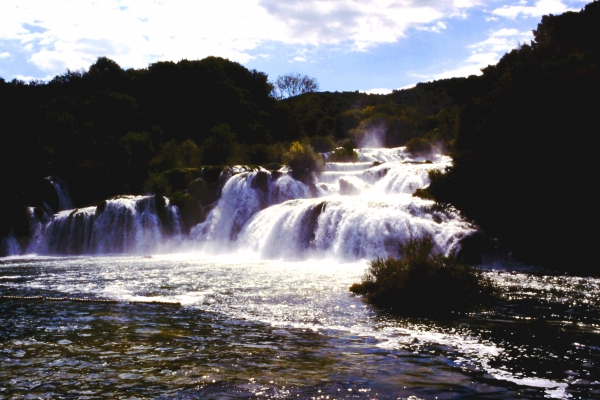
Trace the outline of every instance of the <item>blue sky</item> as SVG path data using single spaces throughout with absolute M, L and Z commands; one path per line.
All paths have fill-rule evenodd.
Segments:
M 70 70 L 87 69 L 99 56 L 107 56 L 126 68 L 143 68 L 156 61 L 191 59 L 201 59 L 210 55 L 223 57 L 268 74 L 271 80 L 290 72 L 305 74 L 316 78 L 322 90 L 384 93 L 428 80 L 478 74 L 481 68 L 494 63 L 505 53 L 520 43 L 528 43 L 542 15 L 581 9 L 589 0 L 295 0 L 222 0 L 218 1 L 190 0 L 2 0 L 0 7 L 0 76 L 5 79 L 46 80 Z

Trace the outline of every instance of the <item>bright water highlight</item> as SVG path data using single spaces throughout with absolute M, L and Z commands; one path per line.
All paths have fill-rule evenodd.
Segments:
M 433 236 L 438 251 L 448 254 L 458 249 L 461 239 L 476 229 L 454 210 L 411 195 L 429 184 L 428 171 L 452 165 L 450 158 L 439 155 L 429 160 L 411 158 L 403 149 L 360 149 L 358 163 L 328 163 L 324 172 L 311 185 L 294 180 L 289 173 L 236 167 L 221 176 L 220 198 L 203 221 L 184 234 L 180 212 L 164 198 L 153 196 L 121 196 L 92 207 L 61 211 L 53 215 L 50 210 L 30 209 L 31 239 L 27 257 L 13 236 L 2 241 L 12 256 L 0 260 L 0 397 L 147 398 L 409 398 L 600 398 L 600 315 L 600 281 L 489 266 L 486 274 L 503 289 L 503 301 L 491 308 L 446 319 L 402 318 L 373 308 L 347 290 L 352 283 L 359 282 L 371 258 L 397 254 L 398 244 L 412 237 Z M 50 298 L 114 299 L 118 303 L 56 301 L 33 299 L 16 299 L 9 296 L 39 296 Z M 142 301 L 178 302 L 180 306 L 138 303 Z
M 117 304 L 9 299 L 0 300 L 0 395 L 11 397 L 147 397 L 179 398 L 234 397 L 303 398 L 325 396 L 332 398 L 393 398 L 415 396 L 422 398 L 591 398 L 600 394 L 600 349 L 597 345 L 599 329 L 600 280 L 494 270 L 485 273 L 505 290 L 504 300 L 489 310 L 455 316 L 451 319 L 400 318 L 373 308 L 348 292 L 350 284 L 359 280 L 367 264 L 324 261 L 288 262 L 183 254 L 148 258 L 136 257 L 16 258 L 0 261 L 0 293 L 4 296 L 84 297 L 119 300 Z M 128 302 L 153 300 L 181 302 L 181 307 Z

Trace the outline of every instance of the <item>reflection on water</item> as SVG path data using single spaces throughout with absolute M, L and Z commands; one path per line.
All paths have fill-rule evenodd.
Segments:
M 515 272 L 487 272 L 504 290 L 505 301 L 493 308 L 447 320 L 403 319 L 371 308 L 347 291 L 350 284 L 359 280 L 367 264 L 320 261 L 290 262 L 211 259 L 198 255 L 151 257 L 105 257 L 6 259 L 0 261 L 0 295 L 108 298 L 119 300 L 117 304 L 0 299 L 0 398 L 92 398 L 109 397 L 132 398 L 239 398 L 259 396 L 277 398 L 393 398 L 415 396 L 419 398 L 600 398 L 600 315 L 600 280 Z M 128 303 L 133 300 L 161 300 L 181 302 L 181 307 Z

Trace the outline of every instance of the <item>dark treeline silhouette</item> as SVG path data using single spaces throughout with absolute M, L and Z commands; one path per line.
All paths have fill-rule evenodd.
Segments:
M 341 144 L 347 148 L 360 144 L 362 138 L 375 128 L 382 132 L 384 145 L 402 145 L 415 136 L 423 136 L 439 125 L 429 120 L 448 102 L 446 95 L 440 105 L 436 98 L 440 89 L 432 95 L 422 88 L 444 86 L 440 83 L 422 84 L 412 90 L 417 93 L 399 101 L 392 96 L 369 95 L 357 92 L 337 93 L 314 93 L 317 82 L 305 76 L 312 86 L 279 101 L 266 75 L 222 58 L 212 57 L 197 61 L 157 62 L 144 69 L 123 69 L 109 58 L 101 57 L 86 71 L 68 71 L 47 82 L 0 81 L 0 182 L 3 192 L 0 208 L 0 237 L 7 236 L 12 227 L 17 238 L 27 236 L 26 206 L 41 207 L 46 203 L 56 212 L 59 200 L 46 176 L 56 176 L 68 184 L 75 208 L 87 206 L 119 194 L 136 194 L 151 191 L 188 201 L 183 208 L 194 209 L 194 200 L 189 196 L 188 185 L 199 176 L 199 169 L 205 165 L 282 163 L 294 141 L 300 141 L 310 155 L 313 148 L 320 152 L 331 151 Z
M 12 227 L 17 238 L 28 234 L 25 206 L 42 206 L 46 201 L 55 211 L 59 205 L 53 188 L 44 178 L 53 175 L 68 183 L 75 208 L 91 205 L 115 195 L 153 192 L 169 196 L 189 215 L 201 214 L 197 205 L 215 200 L 196 179 L 202 175 L 209 186 L 216 181 L 222 164 L 278 165 L 294 158 L 291 149 L 304 149 L 307 154 L 336 150 L 335 159 L 353 161 L 353 147 L 369 145 L 396 146 L 406 145 L 412 152 L 426 154 L 435 148 L 451 152 L 456 162 L 447 174 L 433 174 L 431 187 L 420 194 L 458 207 L 490 236 L 498 238 L 522 262 L 594 274 L 593 244 L 597 241 L 598 210 L 597 117 L 599 108 L 600 4 L 593 1 L 580 12 L 544 17 L 534 32 L 535 40 L 506 54 L 497 65 L 484 68 L 483 75 L 428 82 L 384 96 L 352 92 L 313 92 L 318 83 L 305 76 L 311 84 L 293 96 L 278 96 L 266 75 L 221 58 L 211 57 L 199 61 L 157 62 L 144 69 L 123 69 L 112 60 L 102 57 L 86 71 L 68 71 L 48 82 L 0 81 L 0 182 L 3 192 L 0 207 L 0 238 L 8 235 Z
M 454 204 L 491 236 L 497 237 L 520 261 L 579 273 L 598 274 L 598 263 L 594 248 L 598 241 L 598 209 L 600 188 L 598 160 L 598 150 L 600 95 L 600 2 L 589 3 L 581 12 L 568 12 L 559 16 L 544 16 L 534 33 L 535 40 L 529 45 L 525 44 L 505 55 L 498 63 L 483 70 L 483 76 L 477 78 L 472 98 L 462 112 L 458 137 L 455 144 L 454 165 L 446 175 L 436 175 L 428 191 L 436 200 Z
M 206 141 L 205 159 L 209 163 L 221 154 L 210 145 L 228 134 L 232 142 L 246 144 L 267 144 L 277 139 L 277 133 L 288 131 L 285 111 L 276 107 L 276 101 L 269 95 L 272 88 L 265 75 L 224 59 L 212 57 L 199 61 L 159 62 L 139 70 L 124 70 L 112 60 L 102 57 L 86 71 L 69 71 L 45 84 L 40 82 L 0 81 L 0 177 L 3 190 L 1 209 L 0 237 L 12 226 L 23 236 L 23 205 L 42 206 L 43 201 L 52 202 L 52 189 L 43 178 L 52 175 L 58 176 L 69 184 L 75 206 L 87 205 L 117 194 L 141 192 L 148 175 L 150 161 L 162 151 L 168 155 L 170 148 L 177 147 L 187 140 L 187 147 L 196 148 Z

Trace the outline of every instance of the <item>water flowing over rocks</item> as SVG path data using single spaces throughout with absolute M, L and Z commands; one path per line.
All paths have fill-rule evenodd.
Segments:
M 161 197 L 149 196 L 120 196 L 116 198 L 101 202 L 98 206 L 62 211 L 48 218 L 45 212 L 41 219 L 38 213 L 31 209 L 32 241 L 27 251 L 40 254 L 55 254 L 60 255 L 87 254 L 136 253 L 145 253 L 154 250 L 163 243 L 164 238 L 177 236 L 180 232 L 180 218 L 177 209 L 169 205 L 169 201 Z
M 262 258 L 298 259 L 331 257 L 349 261 L 398 254 L 398 244 L 414 237 L 433 236 L 438 251 L 446 254 L 458 250 L 462 238 L 473 232 L 474 228 L 453 209 L 436 207 L 434 202 L 411 196 L 416 190 L 429 185 L 428 171 L 443 170 L 452 162 L 448 156 L 436 155 L 432 160 L 411 157 L 402 147 L 390 149 L 357 149 L 359 162 L 328 162 L 324 171 L 307 184 L 293 178 L 285 166 L 278 171 L 243 166 L 225 167 L 215 184 L 207 184 L 201 176 L 188 185 L 184 214 L 163 196 L 120 196 L 91 207 L 62 210 L 55 214 L 50 207 L 28 208 L 30 237 L 26 253 L 57 255 L 147 253 L 183 251 L 200 251 L 216 254 L 234 251 L 251 252 Z M 47 178 L 57 190 L 61 210 L 69 201 L 65 183 L 55 178 Z M 23 252 L 14 238 L 3 239 L 4 254 L 19 254 Z
M 413 197 L 414 190 L 429 185 L 428 172 L 433 169 L 442 170 L 451 163 L 451 158 L 440 155 L 433 161 L 410 158 L 403 148 L 389 149 L 358 149 L 360 163 L 327 163 L 325 171 L 315 178 L 315 185 L 311 187 L 294 179 L 288 174 L 273 174 L 267 170 L 246 171 L 232 175 L 223 188 L 222 197 L 203 223 L 199 224 L 191 230 L 191 239 L 203 251 L 218 254 L 225 251 L 248 251 L 258 253 L 261 258 L 303 259 L 309 257 L 333 257 L 337 259 L 350 260 L 397 254 L 398 244 L 412 237 L 433 236 L 438 250 L 445 253 L 457 250 L 459 239 L 475 230 L 452 209 L 438 210 L 433 202 Z
M 52 185 L 55 189 L 57 194 L 59 207 L 58 211 L 68 210 L 73 209 L 73 203 L 70 196 L 66 182 L 53 176 L 50 176 L 46 178 Z

